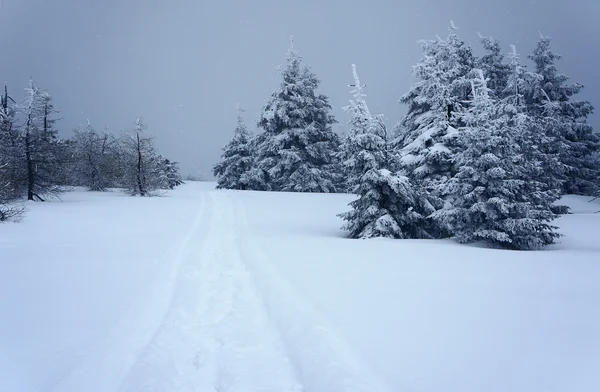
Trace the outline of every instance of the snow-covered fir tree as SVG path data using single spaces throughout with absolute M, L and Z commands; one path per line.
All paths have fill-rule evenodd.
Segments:
M 292 45 L 288 52 L 287 64 L 281 71 L 283 79 L 280 86 L 271 96 L 265 105 L 257 125 L 265 131 L 257 136 L 254 144 L 256 149 L 255 169 L 249 173 L 252 183 L 260 190 L 307 192 L 335 192 L 339 190 L 341 182 L 340 168 L 336 158 L 340 143 L 340 137 L 332 130 L 332 126 L 336 121 L 330 112 L 331 107 L 327 96 L 316 92 L 320 82 L 314 73 L 306 66 L 302 65 L 302 59 Z
M 546 184 L 538 181 L 543 155 L 531 153 L 536 149 L 536 131 L 532 124 L 533 118 L 523 111 L 524 107 L 515 105 L 519 100 L 513 98 L 501 100 L 492 98 L 482 71 L 475 70 L 471 81 L 474 97 L 468 111 L 462 114 L 464 125 L 460 130 L 459 142 L 462 148 L 455 158 L 458 172 L 447 184 L 447 193 L 452 194 L 452 206 L 438 211 L 432 215 L 441 224 L 447 226 L 460 242 L 485 241 L 496 246 L 518 250 L 536 249 L 554 242 L 559 236 L 550 222 L 556 217 L 551 210 L 552 203 L 556 200 L 556 193 L 547 189 Z
M 160 169 L 161 158 L 158 154 L 154 146 L 154 139 L 144 134 L 147 127 L 141 117 L 138 117 L 135 122 L 135 127 L 132 131 L 125 134 L 122 141 L 122 149 L 121 154 L 123 175 L 123 186 L 130 195 L 151 196 L 156 194 L 158 190 L 164 189 L 166 180 L 166 174 Z
M 165 180 L 163 184 L 163 189 L 173 189 L 176 187 L 184 184 L 179 168 L 178 163 L 170 160 L 166 158 L 160 158 L 160 169 L 164 174 Z
M 540 119 L 548 136 L 552 139 L 552 143 L 548 146 L 550 152 L 558 155 L 561 165 L 564 169 L 564 175 L 562 189 L 563 193 L 568 193 L 592 195 L 598 190 L 598 178 L 600 174 L 600 169 L 595 158 L 595 153 L 600 150 L 600 139 L 591 126 L 587 121 L 588 116 L 592 114 L 593 108 L 590 102 L 574 99 L 575 95 L 582 91 L 583 85 L 576 83 L 569 83 L 569 77 L 558 72 L 555 62 L 562 58 L 551 50 L 551 38 L 542 36 L 538 42 L 534 51 L 528 56 L 535 63 L 535 71 L 539 76 L 536 84 L 527 99 L 530 111 Z
M 565 166 L 561 163 L 555 147 L 555 138 L 544 129 L 544 124 L 541 118 L 533 113 L 529 109 L 527 97 L 531 96 L 541 77 L 538 73 L 527 71 L 521 60 L 515 46 L 511 45 L 512 50 L 509 55 L 509 65 L 511 70 L 503 96 L 505 100 L 514 106 L 521 112 L 527 115 L 528 126 L 530 141 L 523 152 L 532 156 L 528 160 L 538 162 L 541 169 L 534 179 L 545 185 L 545 189 L 554 192 L 558 199 L 564 180 Z M 566 212 L 567 207 L 556 207 L 556 211 Z
M 431 238 L 433 232 L 431 222 L 427 218 L 434 210 L 425 194 L 415 189 L 408 178 L 389 170 L 388 148 L 384 126 L 381 117 L 372 117 L 365 100 L 365 95 L 356 70 L 353 64 L 353 74 L 355 81 L 352 91 L 353 98 L 345 109 L 350 117 L 351 132 L 343 143 L 341 154 L 345 171 L 348 177 L 351 191 L 360 197 L 349 204 L 353 210 L 339 215 L 345 222 L 343 229 L 349 231 L 350 238 L 370 238 L 374 237 L 397 238 Z
M 350 116 L 349 122 L 350 126 L 349 134 L 345 137 L 341 146 L 339 155 L 347 182 L 347 189 L 351 192 L 356 193 L 362 177 L 369 169 L 387 167 L 387 141 L 384 133 L 385 129 L 380 118 L 372 116 L 365 99 L 365 94 L 356 70 L 356 65 L 352 65 L 354 81 L 351 92 L 353 97 L 349 105 L 343 108 Z
M 503 97 L 511 70 L 510 64 L 506 63 L 504 55 L 499 41 L 493 37 L 484 37 L 480 35 L 480 41 L 485 51 L 484 55 L 476 60 L 476 68 L 482 70 L 488 86 L 490 95 L 495 98 L 501 98 Z
M 457 36 L 455 27 L 452 23 L 446 39 L 419 41 L 424 56 L 413 68 L 413 74 L 417 80 L 416 84 L 401 98 L 401 102 L 408 106 L 408 112 L 397 127 L 394 144 L 400 149 L 401 161 L 408 177 L 439 197 L 440 185 L 454 175 L 455 169 L 452 161 L 454 153 L 452 145 L 453 135 L 461 125 L 461 115 L 469 101 L 471 91 L 467 76 L 473 69 L 475 60 L 470 47 Z M 449 133 L 452 137 L 448 138 Z
M 218 178 L 217 189 L 236 189 L 241 190 L 252 189 L 252 184 L 249 176 L 249 172 L 253 167 L 253 158 L 250 144 L 251 136 L 245 124 L 243 116 L 244 111 L 238 106 L 237 121 L 237 125 L 235 129 L 233 138 L 223 147 L 222 152 L 221 161 L 213 167 L 213 174 Z
M 428 216 L 432 214 L 435 210 L 426 194 L 413 186 L 407 177 L 382 168 L 372 168 L 363 175 L 357 189 L 359 198 L 350 203 L 352 210 L 339 215 L 344 220 L 348 222 L 341 228 L 349 232 L 349 238 L 370 238 L 379 237 L 400 239 L 415 238 L 434 238 L 438 230 Z

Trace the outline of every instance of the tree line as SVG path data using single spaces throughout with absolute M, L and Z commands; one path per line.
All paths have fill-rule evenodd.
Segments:
M 51 95 L 30 80 L 22 102 L 12 98 L 6 86 L 0 102 L 0 221 L 17 218 L 23 213 L 23 207 L 16 203 L 23 198 L 32 201 L 43 201 L 56 196 L 73 186 L 84 187 L 92 191 L 105 191 L 111 188 L 121 188 L 132 195 L 149 196 L 156 195 L 162 189 L 172 189 L 182 183 L 177 163 L 161 156 L 155 146 L 153 138 L 146 134 L 146 126 L 141 118 L 137 118 L 132 128 L 115 137 L 109 130 L 99 131 L 90 124 L 76 128 L 72 137 L 65 139 L 59 137 L 56 125 L 58 118 Z
M 569 209 L 556 203 L 563 194 L 598 195 L 600 191 L 600 139 L 587 120 L 593 109 L 591 103 L 575 98 L 583 87 L 558 71 L 557 62 L 561 57 L 551 50 L 551 37 L 541 36 L 533 52 L 527 56 L 534 67 L 528 69 L 515 47 L 505 56 L 497 38 L 479 36 L 484 53 L 480 58 L 474 55 L 472 47 L 459 38 L 456 28 L 452 22 L 446 38 L 418 41 L 423 55 L 411 72 L 417 81 L 399 100 L 409 110 L 389 133 L 381 115 L 370 114 L 363 86 L 353 65 L 352 101 L 344 108 L 349 116 L 349 133 L 341 137 L 332 130 L 333 118 L 327 96 L 316 92 L 320 81 L 292 46 L 288 53 L 287 64 L 281 68 L 282 83 L 265 104 L 257 123 L 260 132 L 252 135 L 244 124 L 242 110 L 238 114 L 238 123 L 231 141 L 224 147 L 221 161 L 213 167 L 219 188 L 246 190 L 306 192 L 351 192 L 358 196 L 350 205 L 351 210 L 339 215 L 345 222 L 343 227 L 352 238 L 455 238 L 461 243 L 484 242 L 492 246 L 518 250 L 537 249 L 555 242 L 560 236 L 552 221 Z

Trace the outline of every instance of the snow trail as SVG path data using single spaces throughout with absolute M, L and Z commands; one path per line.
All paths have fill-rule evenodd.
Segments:
M 238 244 L 253 275 L 263 297 L 269 313 L 278 330 L 298 376 L 307 392 L 386 392 L 391 390 L 385 379 L 360 358 L 351 346 L 326 318 L 279 273 L 274 262 L 251 233 L 243 203 L 236 198 L 235 203 L 236 229 L 240 234 Z
M 138 360 L 140 354 L 156 334 L 170 309 L 172 305 L 176 282 L 183 264 L 189 255 L 192 242 L 204 238 L 207 227 L 202 223 L 212 215 L 211 199 L 198 192 L 200 202 L 191 226 L 186 232 L 181 241 L 171 248 L 161 259 L 160 268 L 150 285 L 138 295 L 120 323 L 114 328 L 106 339 L 76 368 L 53 388 L 53 392 L 73 392 L 77 391 L 98 392 L 114 391 L 130 369 Z
M 384 381 L 363 363 L 342 336 L 336 332 L 329 322 L 281 276 L 249 229 L 245 210 L 238 193 L 227 191 L 200 192 L 202 201 L 193 224 L 181 242 L 163 260 L 165 265 L 150 288 L 140 295 L 123 321 L 100 349 L 91 355 L 55 388 L 55 392 L 101 391 L 142 392 L 146 391 L 259 392 L 385 392 L 389 390 Z
M 160 329 L 130 372 L 119 390 L 124 391 L 209 391 L 222 392 L 247 391 L 282 392 L 303 390 L 295 377 L 277 333 L 272 326 L 251 278 L 242 261 L 235 240 L 233 209 L 227 195 L 219 193 L 215 198 L 212 191 L 207 196 L 212 199 L 213 211 L 208 233 L 203 241 L 199 241 L 189 254 L 179 276 L 172 305 Z

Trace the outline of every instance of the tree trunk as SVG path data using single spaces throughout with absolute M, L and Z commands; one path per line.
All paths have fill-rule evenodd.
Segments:
M 98 175 L 98 171 L 94 162 L 92 156 L 91 152 L 88 150 L 87 155 L 89 164 L 91 169 L 90 188 L 91 191 L 99 191 L 101 190 L 99 186 Z M 90 147 L 90 149 L 92 148 L 94 147 Z
M 44 107 L 44 122 L 43 120 L 44 126 L 44 136 L 48 135 L 47 134 L 48 128 L 48 105 L 47 103 Z
M 26 126 L 25 143 L 25 147 L 27 166 L 27 199 L 33 201 L 35 196 L 34 189 L 35 184 L 34 169 L 34 163 L 31 156 L 31 140 L 30 136 L 31 116 L 29 116 Z
M 137 177 L 138 187 L 140 194 L 140 196 L 145 196 L 146 194 L 145 188 L 143 180 L 143 174 L 142 172 L 143 168 L 143 164 L 141 146 L 139 133 L 136 133 L 137 139 L 137 150 L 138 154 L 137 173 Z

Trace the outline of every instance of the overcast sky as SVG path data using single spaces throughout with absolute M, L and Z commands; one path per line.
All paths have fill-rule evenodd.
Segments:
M 554 50 L 563 56 L 559 69 L 587 87 L 580 96 L 600 108 L 600 0 L 590 0 L 294 0 L 0 0 L 0 80 L 8 84 L 13 95 L 20 98 L 30 76 L 51 93 L 63 119 L 59 124 L 62 135 L 69 136 L 74 126 L 89 120 L 99 128 L 107 126 L 116 132 L 130 127 L 136 116 L 143 116 L 163 155 L 179 161 L 185 173 L 208 173 L 235 128 L 235 102 L 245 107 L 248 126 L 253 129 L 262 105 L 279 83 L 278 66 L 284 63 L 290 35 L 294 35 L 297 49 L 322 81 L 320 91 L 330 97 L 338 121 L 344 126 L 347 118 L 341 109 L 350 99 L 347 85 L 352 81 L 351 64 L 356 62 L 361 80 L 367 84 L 368 102 L 373 112 L 386 114 L 388 126 L 393 126 L 406 110 L 397 101 L 411 84 L 411 67 L 420 57 L 417 39 L 445 36 L 450 19 L 454 20 L 463 39 L 478 47 L 477 31 L 500 38 L 507 52 L 513 43 L 524 57 L 532 50 L 540 32 L 554 38 Z M 590 119 L 600 129 L 600 115 Z

